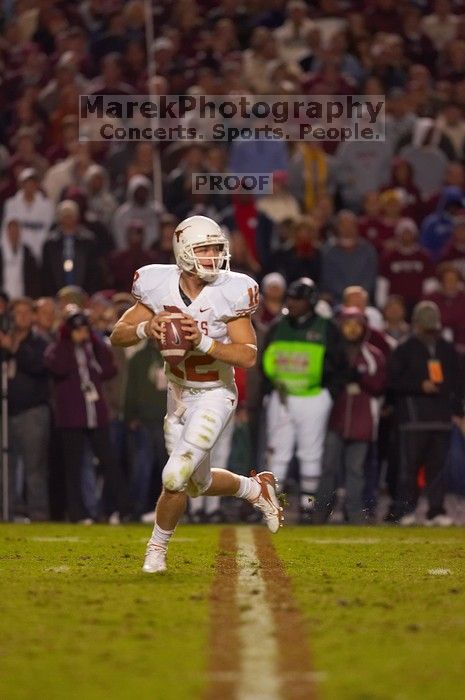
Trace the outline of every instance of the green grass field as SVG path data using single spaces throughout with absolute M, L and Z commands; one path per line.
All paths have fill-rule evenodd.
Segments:
M 0 536 L 0 697 L 9 700 L 103 699 L 200 700 L 208 680 L 209 593 L 215 572 L 219 527 L 179 526 L 170 551 L 168 574 L 160 576 L 142 575 L 140 569 L 148 528 L 140 526 L 115 527 L 95 526 L 88 528 L 64 525 L 1 525 Z M 425 700 L 462 698 L 465 661 L 465 529 L 438 530 L 379 528 L 287 528 L 272 539 L 293 583 L 295 595 L 306 622 L 318 683 L 319 697 L 331 700 Z M 448 570 L 440 576 L 431 570 Z

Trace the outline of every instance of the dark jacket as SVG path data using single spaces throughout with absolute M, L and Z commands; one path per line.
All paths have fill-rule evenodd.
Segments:
M 72 283 L 82 288 L 90 294 L 94 293 L 103 286 L 102 271 L 100 266 L 94 241 L 90 232 L 85 229 L 80 228 L 75 238 L 74 267 L 74 279 Z M 43 294 L 47 296 L 55 296 L 60 289 L 70 283 L 66 278 L 63 266 L 63 235 L 58 229 L 45 243 L 43 251 L 42 276 L 42 286 Z
M 130 423 L 135 420 L 149 426 L 156 424 L 162 425 L 166 409 L 167 392 L 164 386 L 164 364 L 162 356 L 152 343 L 148 342 L 133 355 L 128 362 L 128 372 L 124 410 L 125 422 Z
M 25 295 L 32 298 L 36 298 L 40 296 L 41 292 L 41 277 L 39 267 L 34 256 L 27 245 L 23 245 L 24 250 L 23 269 L 24 291 Z M 4 279 L 4 267 L 3 254 L 0 247 L 0 289 L 3 289 Z
M 348 383 L 336 398 L 329 420 L 329 429 L 337 433 L 346 440 L 370 442 L 375 439 L 379 417 L 379 402 L 375 399 L 384 392 L 386 381 L 386 358 L 378 348 L 366 342 L 362 342 L 358 353 L 351 363 L 350 378 Z
M 442 429 L 450 427 L 452 415 L 462 416 L 464 392 L 463 379 L 459 367 L 458 356 L 452 344 L 439 337 L 436 342 L 431 354 L 425 342 L 415 335 L 413 335 L 393 351 L 388 364 L 388 387 L 395 402 L 399 423 L 405 427 L 420 429 Z M 440 391 L 436 394 L 427 394 L 423 391 L 422 383 L 429 378 L 428 361 L 434 358 L 441 363 L 444 381 L 438 385 Z
M 20 344 L 16 353 L 10 357 L 10 367 L 14 368 L 12 373 L 13 375 L 8 384 L 8 403 L 9 413 L 13 416 L 31 408 L 48 403 L 49 399 L 49 375 L 44 360 L 44 356 L 47 344 L 44 340 L 31 331 L 28 335 Z
M 66 428 L 93 428 L 106 426 L 108 422 L 108 409 L 102 391 L 102 382 L 115 376 L 117 370 L 114 361 L 112 352 L 105 342 L 92 332 L 91 341 L 80 346 L 73 344 L 70 338 L 64 337 L 49 346 L 45 354 L 45 362 L 53 377 L 53 394 L 56 426 Z M 91 392 L 85 390 L 95 387 L 96 401 L 90 398 Z M 79 354 L 84 363 L 80 373 L 78 362 Z M 84 375 L 87 374 L 87 381 Z

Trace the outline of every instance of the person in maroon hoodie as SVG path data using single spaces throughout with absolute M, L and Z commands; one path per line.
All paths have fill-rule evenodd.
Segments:
M 380 253 L 384 248 L 384 244 L 391 234 L 390 228 L 385 225 L 381 212 L 380 192 L 373 191 L 366 194 L 363 201 L 363 212 L 359 219 L 359 229 L 361 236 L 370 242 Z
M 434 265 L 430 255 L 418 244 L 418 228 L 414 221 L 408 218 L 402 218 L 395 228 L 396 244 L 394 249 L 386 252 L 380 261 L 379 276 L 377 282 L 376 300 L 378 307 L 383 308 L 389 295 L 398 295 L 402 297 L 407 308 L 409 316 L 414 306 L 426 291 L 427 283 L 434 278 Z
M 337 488 L 343 478 L 346 490 L 345 509 L 347 520 L 351 523 L 361 523 L 365 521 L 363 492 L 364 488 L 364 468 L 370 444 L 376 438 L 379 415 L 379 404 L 377 400 L 384 391 L 386 379 L 386 360 L 380 350 L 365 341 L 368 326 L 366 316 L 357 307 L 342 307 L 338 318 L 341 331 L 345 341 L 346 352 L 350 367 L 349 380 L 344 389 L 336 398 L 331 412 L 324 450 L 322 472 L 316 497 L 314 513 L 314 522 L 319 523 L 325 522 L 329 516 L 334 502 Z
M 84 449 L 87 438 L 99 462 L 105 478 L 105 490 L 121 515 L 127 515 L 126 488 L 122 474 L 113 454 L 108 431 L 108 410 L 102 392 L 102 382 L 112 378 L 116 372 L 112 351 L 100 337 L 91 329 L 87 315 L 77 305 L 68 305 L 65 309 L 65 320 L 60 329 L 59 339 L 47 347 L 45 354 L 45 365 L 53 376 L 53 399 L 57 432 L 61 437 L 66 480 L 67 509 L 69 520 L 73 522 L 92 522 L 83 501 L 81 482 Z

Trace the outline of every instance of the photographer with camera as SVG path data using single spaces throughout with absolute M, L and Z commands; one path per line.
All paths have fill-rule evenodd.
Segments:
M 9 441 L 11 446 L 9 470 L 9 487 L 10 513 L 13 517 L 22 515 L 33 521 L 43 521 L 49 518 L 49 510 L 47 464 L 47 456 L 50 426 L 48 373 L 44 361 L 44 355 L 47 343 L 33 331 L 34 313 L 33 301 L 26 296 L 13 301 L 10 306 L 10 314 L 5 314 L 1 317 L 0 344 L 3 362 L 7 364 L 8 382 Z M 22 461 L 24 469 L 27 505 L 24 514 L 20 503 L 14 503 L 14 478 L 19 457 Z
M 67 509 L 69 520 L 86 524 L 92 522 L 83 500 L 82 478 L 84 451 L 87 439 L 99 462 L 104 478 L 104 500 L 109 514 L 116 509 L 122 517 L 128 515 L 128 498 L 123 474 L 110 441 L 108 407 L 103 394 L 102 383 L 115 376 L 117 370 L 110 347 L 94 330 L 86 313 L 76 305 L 70 304 L 64 308 L 64 320 L 59 332 L 59 339 L 47 348 L 45 361 L 53 377 L 55 424 L 61 441 L 66 480 Z M 108 503 L 115 507 L 108 510 Z

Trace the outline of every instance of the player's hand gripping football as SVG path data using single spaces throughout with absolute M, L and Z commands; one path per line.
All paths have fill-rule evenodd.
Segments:
M 160 314 L 154 315 L 148 323 L 147 332 L 149 336 L 157 341 L 161 341 L 162 335 L 164 328 L 163 324 L 166 319 L 171 314 L 168 312 L 161 312 Z
M 181 327 L 184 332 L 186 340 L 188 340 L 192 342 L 194 348 L 198 345 L 202 337 L 202 334 L 198 327 L 197 323 L 194 318 L 187 314 L 183 314 L 183 318 L 181 322 Z

